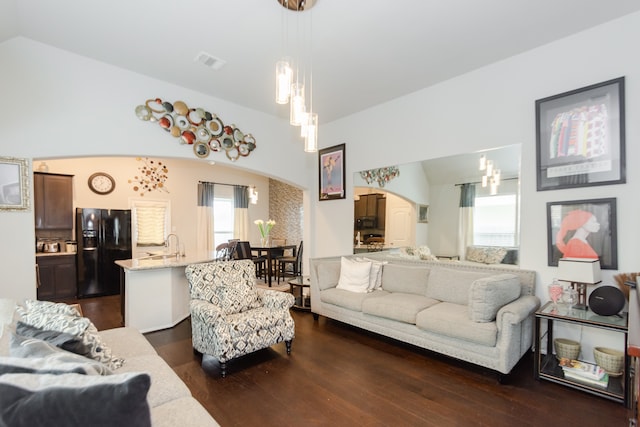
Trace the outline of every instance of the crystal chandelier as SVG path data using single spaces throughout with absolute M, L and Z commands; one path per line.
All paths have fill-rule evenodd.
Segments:
M 311 14 L 308 13 L 308 25 L 304 25 L 303 38 L 299 35 L 301 13 L 296 15 L 296 26 L 298 30 L 296 36 L 297 58 L 293 59 L 289 56 L 285 56 L 276 63 L 276 103 L 283 105 L 290 103 L 290 125 L 301 127 L 301 135 L 305 143 L 304 148 L 306 152 L 317 152 L 318 114 L 313 112 L 312 57 L 311 45 L 312 23 Z M 289 48 L 287 15 L 289 11 L 302 12 L 311 8 L 316 0 L 278 0 L 279 5 L 288 10 L 283 11 L 282 27 L 283 49 Z M 307 88 L 309 95 L 309 108 L 307 108 L 306 97 Z M 307 66 L 308 66 L 309 81 L 308 88 L 306 84 Z M 303 62 L 302 57 L 305 52 L 309 58 Z M 307 46 L 305 51 L 304 46 L 306 41 Z M 308 32 L 308 41 L 305 36 Z

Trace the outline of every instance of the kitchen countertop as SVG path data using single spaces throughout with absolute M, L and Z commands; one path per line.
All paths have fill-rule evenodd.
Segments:
M 183 257 L 167 256 L 157 255 L 144 257 L 133 259 L 115 261 L 116 264 L 126 270 L 136 271 L 137 270 L 147 270 L 180 267 L 185 267 L 191 264 L 207 262 L 213 261 L 215 258 L 215 252 L 195 255 L 187 255 Z
M 77 252 L 37 252 L 35 257 L 40 257 L 59 256 L 75 256 Z

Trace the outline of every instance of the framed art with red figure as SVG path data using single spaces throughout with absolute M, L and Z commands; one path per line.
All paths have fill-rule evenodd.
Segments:
M 617 240 L 616 217 L 616 199 L 612 198 L 547 203 L 548 266 L 558 266 L 559 258 L 573 258 L 600 259 L 601 269 L 617 269 Z

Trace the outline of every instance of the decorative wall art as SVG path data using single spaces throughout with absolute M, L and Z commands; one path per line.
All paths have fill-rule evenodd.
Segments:
M 231 161 L 235 161 L 240 157 L 247 157 L 256 147 L 256 139 L 250 134 L 245 134 L 233 124 L 225 125 L 219 117 L 201 108 L 190 108 L 182 101 L 177 101 L 172 104 L 158 98 L 147 100 L 144 105 L 138 105 L 135 110 L 136 116 L 143 121 L 157 122 L 160 127 L 179 140 L 181 144 L 191 145 L 196 156 L 200 158 L 207 158 L 212 151 L 217 152 L 224 151 L 226 155 Z
M 615 79 L 546 98 L 536 101 L 537 179 L 537 191 L 589 186 L 625 183 L 625 128 L 624 77 Z
M 362 171 L 360 173 L 361 178 L 365 180 L 369 184 L 377 182 L 379 187 L 384 187 L 385 184 L 394 178 L 399 176 L 400 174 L 399 168 L 396 166 L 387 167 L 381 168 Z
M 599 258 L 602 269 L 617 269 L 617 237 L 616 214 L 616 198 L 611 198 L 558 202 L 547 202 L 548 260 L 548 266 L 557 266 L 559 258 Z
M 29 210 L 30 206 L 29 183 L 28 164 L 26 159 L 21 159 L 9 157 L 0 157 L 0 210 L 7 211 L 20 211 Z
M 145 158 L 143 159 L 139 157 L 135 160 L 144 163 L 138 167 L 139 174 L 128 180 L 129 184 L 133 184 L 133 190 L 139 192 L 140 196 L 144 196 L 147 193 L 154 191 L 169 193 L 168 189 L 165 184 L 168 179 L 168 167 L 160 161 L 156 161 Z
M 320 173 L 319 188 L 319 200 L 345 199 L 345 186 L 344 182 L 345 166 L 345 144 L 341 144 L 335 146 L 319 150 L 319 169 Z
M 428 223 L 428 219 L 429 205 L 427 205 L 417 204 L 417 222 L 420 223 Z

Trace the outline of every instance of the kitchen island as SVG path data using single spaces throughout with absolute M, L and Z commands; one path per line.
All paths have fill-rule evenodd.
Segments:
M 189 316 L 189 286 L 185 274 L 185 266 L 192 264 L 211 261 L 215 259 L 214 253 L 179 257 L 160 254 L 141 258 L 116 261 L 115 263 L 122 268 L 121 290 L 124 325 L 135 328 L 144 333 L 173 327 Z

